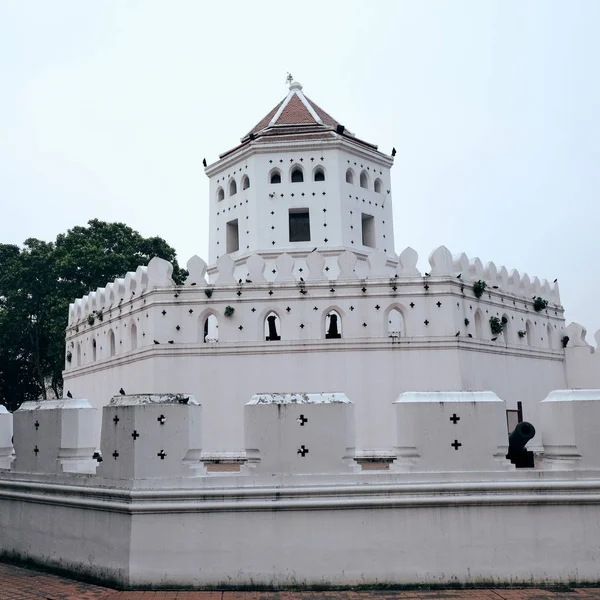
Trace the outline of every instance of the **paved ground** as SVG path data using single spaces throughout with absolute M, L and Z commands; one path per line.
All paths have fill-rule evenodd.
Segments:
M 121 592 L 108 588 L 85 584 L 53 575 L 0 563 L 0 600 L 322 600 L 433 600 L 437 599 L 472 600 L 584 600 L 594 599 L 600 600 L 600 588 L 584 588 L 556 591 L 537 589 L 498 589 L 414 591 L 362 591 L 358 592 L 344 591 L 318 592 L 186 592 L 182 591 L 142 592 Z

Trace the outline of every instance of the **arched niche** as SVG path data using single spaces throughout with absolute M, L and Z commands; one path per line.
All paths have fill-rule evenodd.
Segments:
M 324 182 L 325 180 L 325 172 L 323 167 L 319 166 L 314 169 L 313 174 L 313 180 L 316 182 Z
M 342 315 L 338 310 L 334 309 L 330 309 L 326 311 L 325 320 L 325 339 L 342 339 Z
M 366 189 L 368 189 L 369 185 L 369 179 L 366 171 L 363 170 L 360 175 L 360 187 Z
M 279 169 L 275 168 L 270 171 L 269 176 L 269 183 L 272 184 L 280 184 L 282 180 L 281 177 L 281 172 Z
M 130 328 L 130 333 L 129 331 L 130 339 L 130 349 L 132 350 L 136 350 L 138 346 L 137 326 L 133 323 Z
M 76 348 L 76 366 L 81 366 L 82 362 L 81 353 L 81 346 L 80 342 L 78 342 Z
M 217 201 L 219 202 L 223 200 L 224 200 L 225 196 L 224 188 L 220 187 L 217 190 Z
M 374 182 L 374 191 L 377 193 L 382 193 L 382 183 L 381 179 L 377 178 Z
M 388 312 L 386 321 L 387 323 L 387 336 L 393 338 L 397 338 L 406 336 L 404 316 L 402 311 L 397 307 L 392 307 Z
M 533 325 L 529 319 L 526 322 L 526 334 L 527 342 L 528 346 L 533 346 L 534 338 L 534 330 Z
M 280 319 L 278 315 L 275 311 L 270 311 L 266 316 L 264 322 L 264 335 L 266 341 L 279 341 L 281 338 L 281 324 Z
M 475 337 L 478 339 L 483 339 L 483 317 L 481 311 L 478 309 L 475 313 L 474 319 L 475 329 Z
M 229 185 L 229 195 L 230 197 L 236 195 L 237 193 L 237 184 L 235 180 L 236 179 L 231 179 Z
M 352 169 L 350 168 L 346 170 L 346 171 L 345 177 L 346 183 L 353 184 L 354 184 L 354 173 Z
M 201 320 L 201 327 L 200 336 L 203 343 L 214 343 L 219 341 L 219 328 L 217 316 L 212 312 L 203 316 Z
M 246 175 L 244 175 L 242 179 L 242 190 L 245 190 L 249 188 L 250 186 L 250 180 L 248 176 Z
M 109 356 L 111 357 L 115 356 L 116 352 L 115 334 L 114 333 L 112 329 L 111 328 L 108 332 L 108 338 Z
M 95 338 L 93 338 L 92 341 L 91 345 L 92 349 L 92 360 L 94 363 L 97 359 L 97 342 Z
M 291 170 L 290 179 L 292 183 L 299 183 L 304 181 L 304 173 L 302 168 L 298 165 L 294 165 Z

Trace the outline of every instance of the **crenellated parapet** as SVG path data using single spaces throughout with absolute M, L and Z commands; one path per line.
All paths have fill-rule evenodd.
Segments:
M 562 351 L 563 310 L 559 303 L 558 287 L 505 269 L 463 255 L 453 255 L 443 245 L 429 255 L 429 271 L 421 273 L 417 267 L 418 255 L 412 248 L 405 249 L 394 262 L 382 251 L 375 250 L 364 259 L 348 250 L 334 255 L 315 251 L 299 257 L 284 253 L 268 258 L 256 253 L 235 262 L 230 255 L 221 256 L 209 277 L 207 263 L 195 255 L 186 263 L 189 275 L 183 286 L 172 281 L 172 264 L 159 258 L 71 304 L 67 334 L 67 369 L 87 365 L 136 351 L 190 348 L 194 346 L 217 348 L 282 342 L 307 344 L 312 342 L 374 344 L 402 343 L 411 338 L 447 338 L 451 343 L 484 344 L 500 349 Z M 549 303 L 542 310 L 534 306 L 533 296 L 540 296 Z M 478 295 L 473 284 L 484 280 L 486 288 Z M 501 332 L 493 328 L 492 319 L 500 323 Z

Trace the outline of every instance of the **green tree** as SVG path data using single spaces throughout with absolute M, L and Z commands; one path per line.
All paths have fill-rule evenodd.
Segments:
M 34 239 L 26 240 L 22 249 L 12 245 L 0 245 L 0 365 L 0 402 L 13 411 L 24 401 L 46 397 L 49 387 L 58 398 L 62 395 L 62 374 L 65 352 L 64 340 L 70 302 L 149 262 L 156 255 L 171 262 L 174 268 L 173 277 L 176 283 L 182 283 L 187 273 L 180 268 L 176 260 L 175 250 L 159 237 L 146 238 L 122 223 L 108 223 L 93 219 L 84 227 L 76 227 L 58 236 L 53 244 Z

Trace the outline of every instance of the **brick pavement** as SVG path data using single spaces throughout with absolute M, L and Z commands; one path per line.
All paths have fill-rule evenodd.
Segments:
M 152 591 L 122 592 L 109 588 L 78 582 L 58 576 L 6 564 L 0 563 L 0 600 L 444 600 L 588 600 L 593 599 L 600 600 L 600 588 L 583 588 L 559 590 L 536 589 L 532 588 L 448 590 L 367 591 L 291 592 L 244 592 L 228 591 L 220 592 Z

